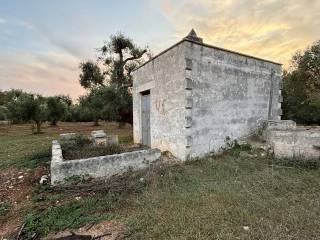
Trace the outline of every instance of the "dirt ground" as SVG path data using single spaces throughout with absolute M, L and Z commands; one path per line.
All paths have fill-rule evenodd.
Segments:
M 117 134 L 121 136 L 128 136 L 132 135 L 132 127 L 128 124 L 121 128 L 118 127 L 118 123 L 114 122 L 99 122 L 99 126 L 94 126 L 92 122 L 77 123 L 71 122 L 62 122 L 55 126 L 50 126 L 47 124 L 43 124 L 42 131 L 44 135 L 53 135 L 51 134 L 57 135 L 63 133 L 68 133 L 72 132 L 88 134 L 92 131 L 97 130 L 101 130 L 101 129 L 105 130 L 109 134 Z M 27 134 L 31 134 L 32 124 L 16 124 L 14 125 L 5 126 L 1 125 L 0 128 L 0 136 L 5 136 Z

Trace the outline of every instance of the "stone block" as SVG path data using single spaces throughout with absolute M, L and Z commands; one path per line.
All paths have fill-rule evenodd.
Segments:
M 295 130 L 273 130 L 269 132 L 268 142 L 272 149 L 276 158 L 289 158 L 316 159 L 320 159 L 320 148 L 319 150 L 320 142 L 320 133 L 319 129 L 317 130 L 297 129 Z
M 63 133 L 65 134 L 60 134 L 60 139 L 63 141 L 67 141 L 74 140 L 76 137 L 76 133 Z
M 105 134 L 104 130 L 95 130 L 97 131 L 92 131 L 91 134 L 92 138 L 105 138 L 106 136 L 106 132 Z
M 296 123 L 294 121 L 290 120 L 271 120 L 267 122 L 267 126 L 266 130 L 268 131 L 273 130 L 292 130 L 296 129 Z
M 91 134 L 91 139 L 94 144 L 99 145 L 103 145 L 101 144 L 105 145 L 107 144 L 106 133 L 105 134 L 104 130 L 98 130 L 96 131 L 92 131 Z
M 192 125 L 192 117 L 190 116 L 186 116 L 185 119 L 186 119 L 186 123 L 185 127 L 188 128 L 190 128 Z
M 5 120 L 1 120 L 3 121 L 0 121 L 0 125 L 10 125 L 10 121 Z
M 187 136 L 187 142 L 186 147 L 188 147 L 192 146 L 192 136 Z
M 192 79 L 188 78 L 186 78 L 186 84 L 185 89 L 191 90 L 193 86 Z
M 118 135 L 110 135 L 106 137 L 106 143 L 109 145 L 118 145 L 119 143 Z
M 186 69 L 188 70 L 192 70 L 192 60 L 187 58 L 186 59 Z
M 193 99 L 191 98 L 186 98 L 186 108 L 188 109 L 192 109 L 193 105 Z

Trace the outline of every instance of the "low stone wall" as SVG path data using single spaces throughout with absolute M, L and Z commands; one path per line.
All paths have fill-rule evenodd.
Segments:
M 150 163 L 154 162 L 160 158 L 161 154 L 160 150 L 156 149 L 152 149 L 142 150 L 118 154 L 75 160 L 63 160 L 62 151 L 61 147 L 58 141 L 54 140 L 52 144 L 51 177 L 51 183 L 55 184 L 59 182 L 63 182 L 67 178 L 73 176 L 88 176 L 96 178 L 101 177 L 110 177 L 113 175 L 126 172 L 130 169 L 135 170 L 146 168 Z
M 282 130 L 269 130 L 267 135 L 268 135 L 267 141 L 270 146 L 273 150 L 274 154 L 276 158 L 296 158 L 294 157 L 300 158 L 311 159 L 320 158 L 320 128 L 309 129 L 304 127 L 297 127 L 296 129 Z

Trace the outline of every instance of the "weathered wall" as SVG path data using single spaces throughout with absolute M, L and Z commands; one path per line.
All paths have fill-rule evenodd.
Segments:
M 268 142 L 273 150 L 274 154 L 276 158 L 295 158 L 316 159 L 320 159 L 320 129 L 311 129 L 307 130 L 306 128 L 299 128 L 292 130 L 270 130 L 268 134 Z
M 84 159 L 63 161 L 63 158 L 60 144 L 56 141 L 53 141 L 52 146 L 51 174 L 51 183 L 55 184 L 59 182 L 63 182 L 67 178 L 73 176 L 90 176 L 95 178 L 104 177 L 110 177 L 116 174 L 120 174 L 125 172 L 129 170 L 129 169 L 136 170 L 148 167 L 150 163 L 154 162 L 160 158 L 161 154 L 160 150 L 156 149 L 152 149 L 136 151 L 118 154 Z
M 186 79 L 189 91 L 186 97 L 191 107 L 188 111 L 186 117 L 190 123 L 190 127 L 187 130 L 187 135 L 190 157 L 200 156 L 210 152 L 217 152 L 222 147 L 227 136 L 234 139 L 247 135 L 257 128 L 259 121 L 268 119 L 269 105 L 270 95 L 272 95 L 271 110 L 271 119 L 280 119 L 281 109 L 281 93 L 280 89 L 281 73 L 281 66 L 276 64 L 221 50 L 186 41 L 182 44 L 186 46 L 186 56 L 189 66 L 186 72 Z M 273 78 L 273 82 L 271 85 L 271 72 L 274 71 Z M 272 94 L 269 93 L 272 87 Z
M 185 158 L 186 137 L 185 130 L 185 100 L 184 85 L 185 81 L 184 77 L 185 69 L 184 45 L 180 44 L 162 54 L 133 73 L 133 124 L 134 142 L 138 143 L 141 142 L 141 91 L 150 90 L 150 117 L 151 139 L 151 147 L 170 151 L 175 156 L 181 159 Z

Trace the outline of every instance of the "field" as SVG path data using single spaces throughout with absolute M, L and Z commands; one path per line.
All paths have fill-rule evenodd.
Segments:
M 23 236 L 29 239 L 68 229 L 89 229 L 100 224 L 111 232 L 127 239 L 320 239 L 320 171 L 296 167 L 287 167 L 276 164 L 272 158 L 259 151 L 239 155 L 236 151 L 231 150 L 222 155 L 174 165 L 157 165 L 143 171 L 129 173 L 107 181 L 96 181 L 77 178 L 71 179 L 67 185 L 57 187 L 39 186 L 39 180 L 42 175 L 48 173 L 49 148 L 52 139 L 57 138 L 58 134 L 65 132 L 77 132 L 88 133 L 94 129 L 106 129 L 107 133 L 119 134 L 124 142 L 131 139 L 131 130 L 129 126 L 119 130 L 116 123 L 109 123 L 93 128 L 90 123 L 62 123 L 57 127 L 45 127 L 42 134 L 32 136 L 29 125 L 20 125 L 0 128 L 0 236 L 15 236 L 24 222 Z

